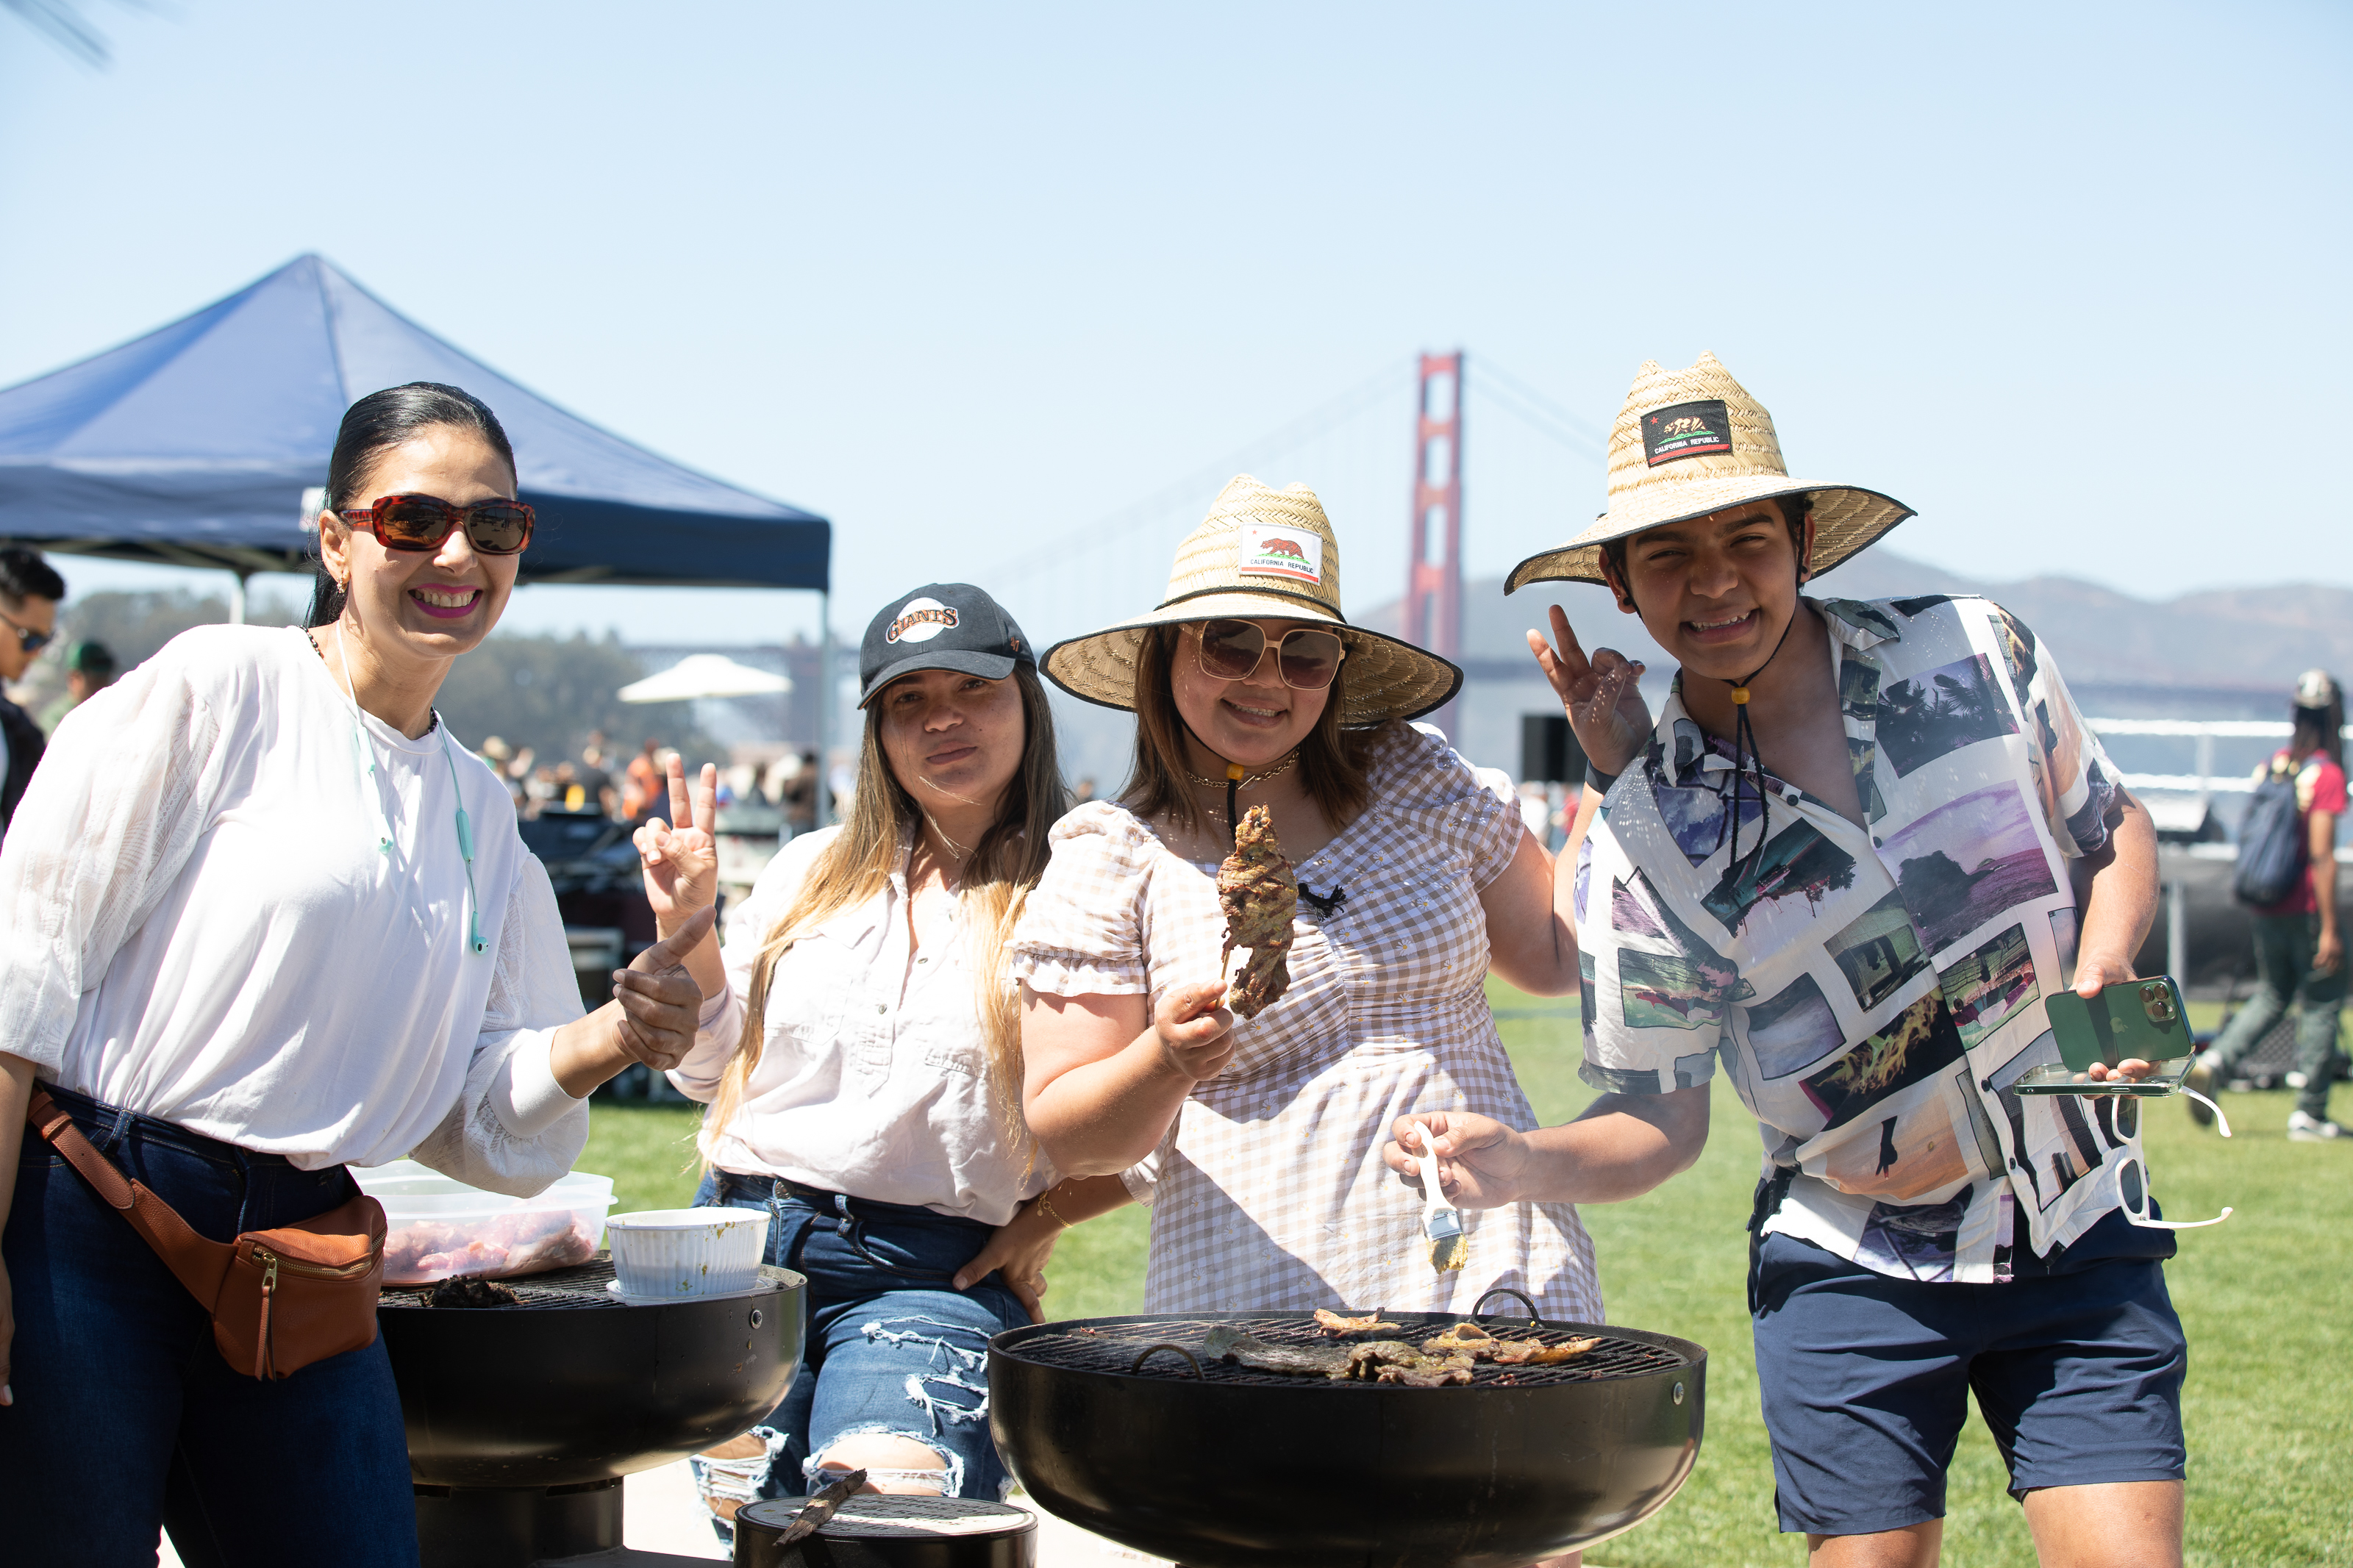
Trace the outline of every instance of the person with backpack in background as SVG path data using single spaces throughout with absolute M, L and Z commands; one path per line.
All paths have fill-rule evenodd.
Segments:
M 2253 942 L 2258 977 L 2257 990 L 2192 1068 L 2187 1081 L 2202 1094 L 2232 1082 L 2237 1067 L 2294 1003 L 2299 1010 L 2293 1083 L 2299 1098 L 2288 1123 L 2288 1138 L 2297 1142 L 2329 1142 L 2348 1135 L 2327 1113 L 2347 971 L 2337 923 L 2335 843 L 2337 821 L 2348 803 L 2342 742 L 2344 702 L 2341 686 L 2325 671 L 2313 668 L 2300 677 L 2295 689 L 2292 742 L 2256 772 L 2255 795 L 2242 826 L 2234 898 L 2253 907 Z M 2213 1123 L 2213 1112 L 2192 1100 L 2190 1112 L 2201 1126 Z

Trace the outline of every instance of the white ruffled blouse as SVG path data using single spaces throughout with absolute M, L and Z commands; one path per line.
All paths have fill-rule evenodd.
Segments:
M 34 1061 L 40 1079 L 310 1169 L 413 1157 L 473 1185 L 529 1195 L 568 1170 L 586 1139 L 587 1108 L 555 1084 L 548 1058 L 554 1031 L 583 1012 L 551 884 L 516 832 L 511 797 L 487 766 L 434 730 L 416 741 L 355 710 L 301 630 L 210 626 L 189 632 L 67 716 L 0 844 L 0 1048 Z M 467 943 L 469 889 L 453 820 L 459 797 L 472 820 L 482 953 Z

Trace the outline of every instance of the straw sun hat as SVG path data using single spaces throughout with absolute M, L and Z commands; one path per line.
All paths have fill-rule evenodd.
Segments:
M 1280 618 L 1331 626 L 1347 648 L 1339 682 L 1345 690 L 1344 726 L 1364 727 L 1432 711 L 1452 697 L 1464 678 L 1455 665 L 1407 643 L 1348 625 L 1341 610 L 1338 542 L 1316 496 L 1303 484 L 1276 491 L 1248 474 L 1229 481 L 1202 522 L 1178 546 L 1165 599 L 1150 613 L 1054 646 L 1043 660 L 1048 678 L 1073 696 L 1104 706 L 1132 710 L 1136 656 L 1150 627 L 1225 617 L 1252 620 Z
M 1600 544 L 1753 500 L 1810 494 L 1816 533 L 1811 574 L 1823 574 L 1914 514 L 1910 508 L 1873 490 L 1790 479 L 1770 416 L 1710 353 L 1703 353 L 1692 367 L 1673 373 L 1645 361 L 1612 426 L 1609 446 L 1608 509 L 1595 523 L 1566 543 L 1523 560 L 1505 580 L 1507 594 L 1531 582 L 1553 580 L 1603 583 Z

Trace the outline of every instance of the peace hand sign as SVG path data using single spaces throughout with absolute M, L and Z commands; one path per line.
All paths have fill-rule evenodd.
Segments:
M 654 816 L 636 831 L 632 840 L 640 855 L 645 888 L 655 915 L 658 931 L 665 938 L 679 930 L 695 912 L 715 903 L 717 855 L 715 837 L 717 769 L 705 763 L 691 795 L 687 787 L 682 762 L 673 754 L 667 766 L 673 826 Z
M 1640 753 L 1651 729 L 1651 720 L 1637 679 L 1646 668 L 1609 648 L 1597 649 L 1588 660 L 1561 606 L 1555 605 L 1549 610 L 1552 643 L 1535 629 L 1526 632 L 1527 644 L 1563 706 L 1582 749 L 1597 768 L 1613 775 L 1623 771 Z

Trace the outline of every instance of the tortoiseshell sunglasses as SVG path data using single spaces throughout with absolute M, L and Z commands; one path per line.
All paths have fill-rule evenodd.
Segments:
M 388 551 L 417 552 L 438 550 L 451 533 L 463 527 L 476 553 L 501 556 L 521 553 L 529 542 L 534 521 L 533 509 L 525 503 L 496 498 L 460 507 L 427 494 L 403 494 L 381 497 L 369 508 L 343 510 L 338 513 L 347 521 L 373 532 Z

